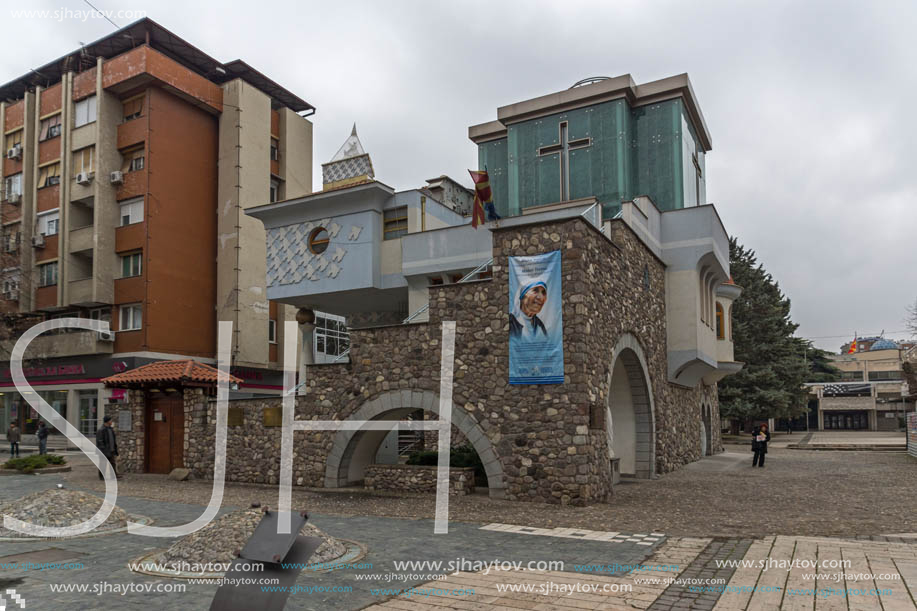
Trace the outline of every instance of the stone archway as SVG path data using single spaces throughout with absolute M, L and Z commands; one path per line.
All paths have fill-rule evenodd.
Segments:
M 388 433 L 387 431 L 338 431 L 327 459 L 324 484 L 328 488 L 343 487 L 362 478 L 366 468 L 372 461 L 380 444 Z M 350 416 L 347 420 L 392 420 L 394 429 L 397 420 L 419 409 L 426 410 L 439 415 L 439 395 L 431 391 L 414 391 L 402 390 L 386 392 L 365 403 Z M 483 462 L 488 481 L 489 494 L 493 498 L 504 498 L 506 485 L 503 468 L 493 445 L 476 420 L 460 407 L 453 404 L 451 417 L 453 426 L 459 429 L 473 447 Z
M 624 334 L 619 339 L 612 353 L 612 362 L 608 380 L 608 392 L 606 404 L 606 433 L 608 440 L 609 457 L 618 458 L 621 475 L 647 479 L 653 477 L 655 470 L 655 428 L 654 405 L 651 383 L 643 350 L 636 338 L 630 334 Z

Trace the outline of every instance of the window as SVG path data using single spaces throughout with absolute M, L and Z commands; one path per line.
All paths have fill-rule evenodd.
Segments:
M 72 165 L 74 179 L 78 174 L 85 173 L 94 173 L 94 146 L 90 146 L 79 150 L 73 153 L 73 160 Z
M 124 226 L 136 223 L 142 222 L 144 214 L 143 206 L 144 202 L 143 197 L 125 201 L 120 204 L 121 221 L 120 226 Z
M 6 232 L 3 235 L 2 244 L 0 244 L 4 252 L 9 253 L 16 252 L 19 248 L 21 240 L 21 233 L 13 228 L 8 228 Z
M 40 124 L 39 141 L 45 141 L 60 136 L 61 130 L 61 115 L 59 113 L 53 116 L 43 119 Z
M 144 102 L 144 94 L 128 99 L 123 102 L 123 120 L 126 122 L 141 116 Z
M 6 135 L 6 143 L 7 149 L 13 148 L 17 146 L 22 146 L 22 141 L 23 131 L 24 130 L 20 129 L 16 131 Z
M 396 239 L 408 233 L 407 214 L 407 206 L 384 211 L 384 240 Z
M 40 214 L 38 217 L 38 232 L 46 236 L 57 235 L 59 228 L 59 211 L 56 210 L 51 212 Z
M 269 343 L 275 344 L 277 343 L 276 332 L 276 320 L 271 319 L 267 322 L 269 323 L 268 334 L 268 339 Z
M 314 343 L 313 347 L 319 362 L 331 362 L 321 360 L 321 354 L 330 357 L 337 357 L 350 348 L 349 335 L 344 320 L 339 317 L 332 318 L 331 315 L 317 315 L 315 320 Z
M 133 304 L 129 305 L 123 305 L 119 307 L 120 317 L 119 331 L 137 330 L 141 328 L 142 322 L 142 308 L 140 304 Z
M 97 115 L 97 103 L 96 96 L 94 95 L 75 103 L 74 112 L 74 117 L 75 127 L 79 127 L 96 121 Z
M 308 244 L 310 251 L 314 254 L 322 254 L 328 247 L 330 240 L 329 234 L 325 228 L 319 227 L 312 231 L 309 237 Z
M 724 311 L 722 306 L 719 302 L 716 305 L 716 331 L 718 339 L 725 339 L 725 320 Z
M 37 183 L 37 188 L 39 189 L 59 184 L 60 182 L 60 162 L 54 162 L 39 168 L 39 175 Z
M 39 282 L 40 287 L 52 286 L 57 284 L 58 268 L 57 262 L 53 262 L 38 266 Z
M 142 170 L 144 167 L 144 149 L 142 145 L 141 146 L 131 149 L 122 152 L 123 160 L 121 171 L 125 173 Z
M 269 202 L 273 203 L 279 200 L 279 184 L 275 181 L 271 181 L 270 187 L 269 198 Z
M 7 199 L 11 196 L 16 195 L 22 195 L 22 172 L 6 177 L 4 184 L 4 198 Z
M 273 161 L 279 161 L 279 142 L 276 138 L 271 138 L 270 143 L 270 159 Z
M 141 275 L 142 261 L 142 253 L 134 253 L 122 256 L 121 257 L 121 277 L 124 278 L 132 277 Z

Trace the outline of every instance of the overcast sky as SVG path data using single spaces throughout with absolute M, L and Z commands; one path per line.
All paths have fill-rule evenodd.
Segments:
M 687 71 L 714 141 L 707 159 L 707 193 L 731 235 L 753 251 L 791 299 L 799 334 L 834 352 L 856 332 L 903 339 L 905 307 L 917 299 L 917 185 L 917 72 L 914 34 L 917 12 L 916 2 L 697 1 L 405 2 L 187 2 L 90 0 L 101 11 L 139 11 L 222 62 L 240 58 L 317 107 L 314 121 L 314 183 L 320 189 L 320 163 L 329 159 L 346 138 L 354 121 L 380 181 L 401 189 L 424 185 L 424 179 L 446 173 L 469 185 L 466 169 L 476 166 L 476 148 L 467 138 L 467 126 L 495 119 L 497 107 L 566 88 L 586 76 L 631 74 L 638 84 Z M 0 55 L 0 81 L 5 83 L 115 29 L 104 18 L 11 18 L 10 9 L 90 10 L 85 1 L 4 2 L 4 50 Z M 113 15 L 119 27 L 135 21 L 136 15 Z

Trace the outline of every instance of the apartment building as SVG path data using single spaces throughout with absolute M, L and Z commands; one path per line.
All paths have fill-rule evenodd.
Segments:
M 159 359 L 191 358 L 214 363 L 218 321 L 233 321 L 233 373 L 244 380 L 242 393 L 275 393 L 281 386 L 282 322 L 293 319 L 296 309 L 267 300 L 265 282 L 265 235 L 262 223 L 243 214 L 246 207 L 311 193 L 313 106 L 240 60 L 221 63 L 147 18 L 36 69 L 23 65 L 24 76 L 0 86 L 0 151 L 2 155 L 0 259 L 0 312 L 38 312 L 49 318 L 76 316 L 110 321 L 112 334 L 70 331 L 37 337 L 27 353 L 26 374 L 36 391 L 84 432 L 93 431 L 108 402 L 118 401 L 120 392 L 104 389 L 99 379 Z M 17 419 L 30 434 L 38 418 L 13 389 L 8 363 L 0 363 L 0 428 Z M 0 357 L 9 360 L 9 345 Z

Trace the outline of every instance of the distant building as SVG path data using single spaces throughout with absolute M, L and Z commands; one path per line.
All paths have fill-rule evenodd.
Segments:
M 883 430 L 892 431 L 904 429 L 903 412 L 914 410 L 913 401 L 909 399 L 903 372 L 904 356 L 907 350 L 894 341 L 879 337 L 857 339 L 857 352 L 847 355 L 850 343 L 842 347 L 843 354 L 829 356 L 833 365 L 841 371 L 841 382 L 809 384 L 811 404 L 816 410 L 818 430 Z

